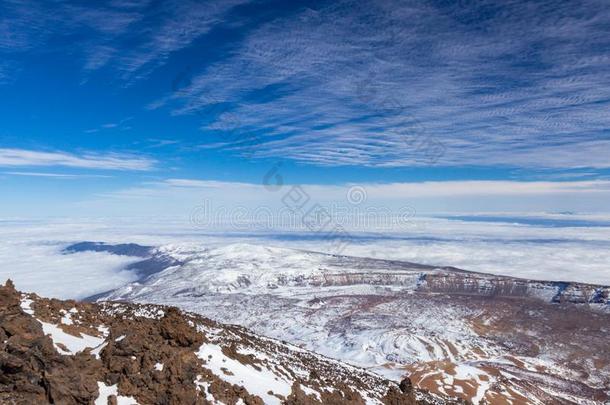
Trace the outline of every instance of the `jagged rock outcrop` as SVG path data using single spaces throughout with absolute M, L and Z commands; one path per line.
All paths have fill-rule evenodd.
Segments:
M 43 332 L 41 324 L 33 317 L 25 313 L 20 306 L 20 295 L 9 280 L 5 287 L 0 287 L 0 404 L 25 404 L 63 403 L 67 404 L 90 403 L 97 397 L 97 381 L 102 378 L 100 365 L 92 356 L 84 353 L 78 353 L 72 356 L 62 356 L 56 351 L 51 340 Z

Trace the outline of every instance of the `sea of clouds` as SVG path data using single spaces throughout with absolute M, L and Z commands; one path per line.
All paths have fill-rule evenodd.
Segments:
M 118 287 L 136 279 L 134 272 L 124 270 L 127 265 L 141 259 L 94 252 L 63 254 L 62 250 L 70 244 L 83 241 L 101 241 L 109 243 L 136 243 L 153 246 L 168 244 L 194 243 L 204 247 L 215 247 L 233 243 L 249 243 L 335 253 L 336 245 L 331 242 L 325 233 L 282 230 L 249 231 L 206 229 L 185 219 L 165 220 L 104 219 L 82 220 L 55 219 L 51 220 L 0 220 L 0 280 L 13 279 L 19 289 L 57 298 L 82 298 Z M 452 266 L 470 270 L 536 279 L 575 281 L 610 285 L 610 226 L 596 226 L 595 218 L 589 226 L 573 226 L 561 217 L 554 216 L 553 226 L 528 225 L 514 221 L 514 213 L 503 222 L 487 222 L 436 217 L 414 218 L 412 222 L 398 230 L 378 232 L 353 229 L 347 231 L 341 253 L 355 256 L 402 260 L 433 265 Z

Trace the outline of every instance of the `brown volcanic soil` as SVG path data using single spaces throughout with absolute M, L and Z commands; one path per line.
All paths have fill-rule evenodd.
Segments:
M 220 345 L 223 355 L 255 370 L 273 370 L 293 381 L 291 394 L 286 397 L 276 394 L 281 403 L 293 405 L 326 404 L 365 404 L 364 393 L 379 400 L 382 404 L 397 405 L 458 403 L 413 388 L 408 379 L 397 385 L 378 376 L 269 339 L 259 337 L 240 327 L 223 325 L 193 314 L 184 313 L 173 307 L 116 303 L 95 304 L 42 298 L 19 293 L 9 280 L 5 286 L 0 286 L 0 404 L 93 404 L 99 395 L 99 383 L 118 386 L 118 395 L 132 397 L 140 404 L 210 404 L 210 398 L 229 405 L 240 403 L 251 405 L 264 404 L 263 399 L 250 393 L 242 386 L 230 383 L 206 367 L 208 362 L 195 354 L 204 344 Z M 63 332 L 77 337 L 81 334 L 103 338 L 105 342 L 93 352 L 89 349 L 73 354 L 60 354 L 56 348 L 68 349 L 44 333 L 41 321 L 58 326 Z M 21 307 L 25 297 L 32 300 L 33 316 Z M 240 347 L 265 355 L 244 354 Z M 117 398 L 112 395 L 107 398 L 108 405 L 116 403 Z M 70 313 L 70 322 L 61 321 Z M 308 377 L 303 377 L 302 370 L 308 371 Z M 231 375 L 231 370 L 225 369 L 224 374 Z M 279 363 L 271 364 L 270 356 Z
M 484 397 L 489 403 L 498 404 L 506 403 L 521 404 L 535 403 L 554 404 L 610 404 L 610 346 L 607 335 L 610 324 L 610 313 L 596 310 L 586 305 L 576 305 L 569 303 L 550 304 L 542 301 L 501 297 L 451 296 L 452 304 L 466 308 L 476 308 L 472 315 L 465 318 L 472 330 L 493 347 L 501 348 L 505 354 L 499 362 L 496 355 L 486 353 L 481 349 L 467 364 L 476 367 L 495 380 Z M 439 390 L 447 376 L 455 377 L 455 361 L 448 360 L 413 363 L 404 367 L 415 386 L 435 392 L 467 398 L 473 398 L 472 386 L 478 386 L 477 382 L 471 379 L 452 379 L 452 388 Z M 447 296 L 422 296 L 417 297 L 420 304 L 436 307 L 447 301 Z M 529 359 L 544 358 L 546 362 L 538 364 L 525 363 Z M 556 369 L 552 364 L 562 365 L 563 370 Z

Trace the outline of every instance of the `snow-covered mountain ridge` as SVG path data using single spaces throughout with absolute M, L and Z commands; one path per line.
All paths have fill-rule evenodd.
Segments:
M 532 403 L 602 403 L 610 398 L 610 354 L 607 349 L 610 315 L 608 308 L 608 287 L 577 283 L 528 280 L 470 272 L 450 267 L 436 267 L 396 261 L 329 255 L 312 252 L 243 244 L 205 249 L 195 245 L 175 245 L 152 248 L 147 263 L 157 260 L 167 264 L 167 268 L 104 295 L 101 299 L 170 304 L 223 321 L 248 327 L 263 335 L 285 340 L 325 355 L 376 371 L 396 380 L 410 374 L 415 385 L 442 394 L 459 396 L 477 403 L 495 402 Z
M 550 302 L 568 302 L 588 305 L 597 309 L 610 309 L 610 287 L 572 282 L 531 280 L 466 271 L 451 267 L 436 267 L 407 262 L 333 255 L 289 249 L 245 244 L 234 244 L 214 249 L 202 249 L 196 246 L 189 247 L 170 245 L 151 250 L 150 259 L 144 262 L 149 265 L 152 261 L 158 263 L 157 269 L 169 268 L 162 276 L 165 282 L 163 286 L 165 294 L 170 291 L 185 293 L 184 289 L 190 289 L 193 293 L 206 291 L 219 292 L 239 291 L 246 293 L 259 293 L 264 290 L 286 287 L 335 287 L 360 285 L 414 291 L 502 297 L 537 298 Z M 132 297 L 151 292 L 151 279 L 142 292 L 136 292 L 138 283 L 129 286 Z M 122 294 L 120 288 L 113 296 Z M 173 284 L 166 283 L 172 278 Z

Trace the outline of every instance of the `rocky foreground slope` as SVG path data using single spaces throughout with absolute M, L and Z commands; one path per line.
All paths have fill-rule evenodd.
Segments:
M 606 404 L 610 399 L 610 320 L 609 287 L 567 282 L 529 280 L 471 272 L 449 267 L 438 267 L 395 261 L 331 255 L 281 248 L 241 244 L 214 248 L 182 245 L 151 248 L 140 256 L 143 260 L 129 267 L 142 275 L 141 279 L 96 298 L 172 305 L 224 322 L 236 323 L 263 335 L 286 341 L 332 358 L 372 370 L 396 381 L 409 375 L 414 386 L 443 395 L 458 396 L 474 403 L 581 404 Z M 143 252 L 137 245 L 107 245 L 90 243 L 71 247 L 68 251 L 95 249 L 115 253 Z
M 255 335 L 240 327 L 223 325 L 197 315 L 182 312 L 172 307 L 107 302 L 98 304 L 40 298 L 35 295 L 18 293 L 10 281 L 0 288 L 0 404 L 184 404 L 294 404 L 389 404 L 396 405 L 457 403 L 413 388 L 408 379 L 397 384 L 367 371 L 340 363 L 292 346 Z

